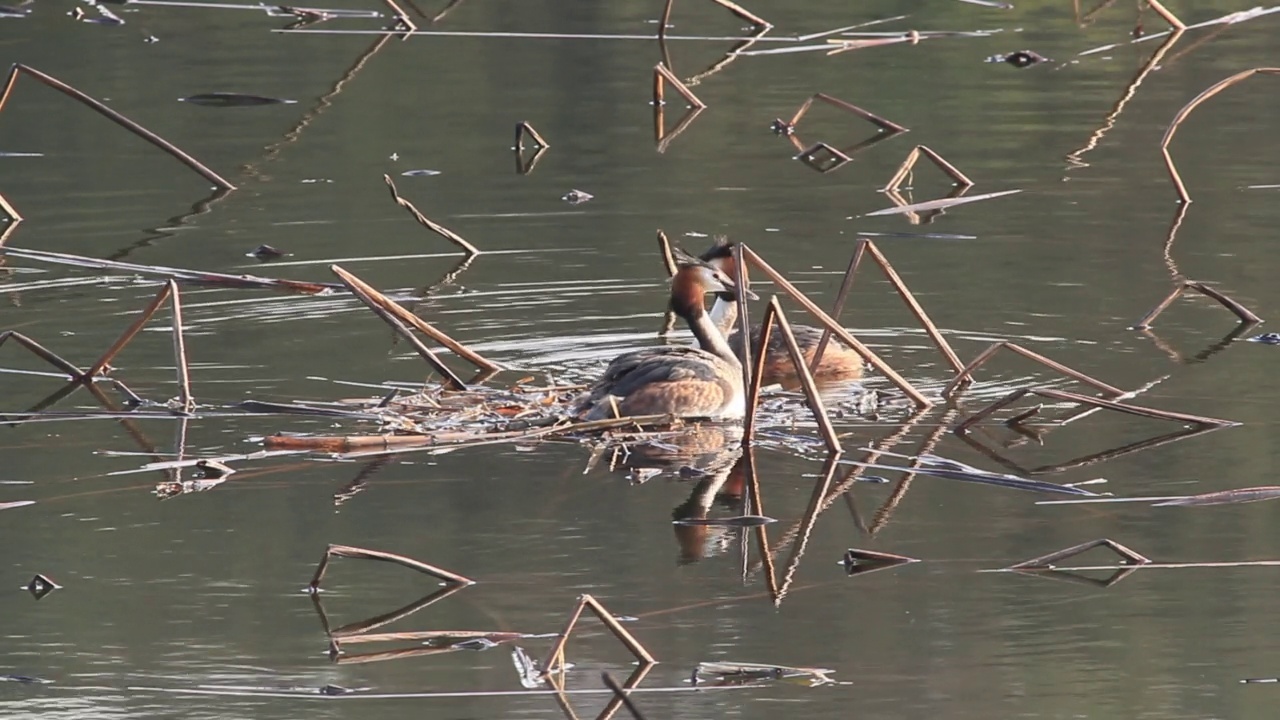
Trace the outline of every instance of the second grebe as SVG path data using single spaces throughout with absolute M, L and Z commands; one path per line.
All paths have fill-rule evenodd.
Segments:
M 575 406 L 574 415 L 587 421 L 621 416 L 670 414 L 674 416 L 738 419 L 746 414 L 741 365 L 720 331 L 707 315 L 703 299 L 706 294 L 732 291 L 733 281 L 723 272 L 708 264 L 695 261 L 681 266 L 671 280 L 670 310 L 688 323 L 700 347 L 668 346 L 629 352 L 614 359 L 601 378 Z
M 862 377 L 864 362 L 860 355 L 832 337 L 823 353 L 821 361 L 814 374 L 816 378 L 830 381 L 855 380 Z M 765 364 L 761 379 L 765 384 L 780 383 L 786 385 L 798 375 L 791 361 L 785 341 L 775 328 L 765 352 Z M 712 320 L 728 337 L 728 343 L 737 357 L 742 358 L 742 335 L 736 331 L 737 309 L 736 298 L 732 292 L 718 293 L 711 314 Z M 736 282 L 740 277 L 733 254 L 734 243 L 719 238 L 713 246 L 701 255 L 700 259 L 721 270 Z M 808 325 L 792 324 L 791 328 L 806 363 L 810 365 L 823 335 L 823 329 Z M 758 341 L 761 328 L 758 324 L 751 328 L 751 341 L 753 349 Z

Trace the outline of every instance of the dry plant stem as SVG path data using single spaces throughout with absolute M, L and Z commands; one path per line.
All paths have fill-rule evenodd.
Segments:
M 31 352 L 59 370 L 69 375 L 72 380 L 87 380 L 92 376 L 81 369 L 27 336 L 15 331 L 5 331 L 0 334 L 0 346 L 10 339 L 20 344 Z
M 832 318 L 838 321 L 857 272 L 866 249 L 866 243 L 860 240 L 850 261 L 833 305 L 831 313 Z M 809 372 L 816 372 L 830 340 L 832 333 L 829 328 L 824 328 L 823 333 L 815 350 Z
M 86 380 L 103 373 L 108 365 L 115 357 L 138 333 L 148 323 L 162 304 L 172 296 L 176 285 L 171 280 L 163 285 L 148 305 L 144 307 L 137 319 L 129 326 L 123 332 L 103 354 L 85 373 Z
M 924 145 L 917 145 L 910 153 L 883 189 L 885 191 L 896 190 L 906 178 L 922 154 L 934 163 L 937 167 L 954 180 L 956 184 L 969 188 L 975 184 L 956 167 L 944 159 L 941 155 Z
M 1174 117 L 1161 140 L 1160 145 L 1166 166 L 1180 199 L 1184 203 L 1190 203 L 1191 199 L 1173 161 L 1169 148 L 1171 142 L 1180 125 L 1193 110 L 1201 104 L 1220 92 L 1256 74 L 1280 74 L 1280 67 L 1258 67 L 1235 74 L 1224 79 L 1206 89 L 1184 106 Z
M 614 692 L 615 702 L 625 706 L 635 720 L 646 720 L 643 714 L 630 698 L 629 690 L 636 684 L 629 681 L 626 687 L 619 685 L 608 672 L 602 672 L 602 680 L 607 687 Z M 617 711 L 607 708 L 601 714 L 601 720 L 607 720 Z
M 330 268 L 348 288 L 358 288 L 369 295 L 374 302 L 395 317 L 439 343 L 482 370 L 495 371 L 503 369 L 501 366 L 485 358 L 428 323 L 339 266 L 334 265 Z
M 0 208 L 10 219 L 15 225 L 24 220 L 23 216 L 8 201 L 3 194 L 0 194 Z
M 640 643 L 624 629 L 612 615 L 590 595 L 586 594 L 580 596 L 568 621 L 542 664 L 543 676 L 547 677 L 564 667 L 564 650 L 568 639 L 581 616 L 584 609 L 588 607 L 642 664 L 652 665 L 657 662 Z
M 463 238 L 447 228 L 431 220 L 424 215 L 409 201 L 400 196 L 393 181 L 389 175 L 384 174 L 384 179 L 394 201 L 409 212 L 420 224 L 439 235 L 449 240 L 471 255 L 480 254 L 480 250 Z
M 1193 281 L 1185 281 L 1179 285 L 1151 311 L 1135 324 L 1135 329 L 1147 330 L 1151 328 L 1151 323 L 1179 297 L 1188 289 L 1194 290 L 1217 301 L 1238 317 L 1242 323 L 1253 324 L 1261 323 L 1262 319 L 1238 302 L 1204 283 Z
M 394 303 L 370 287 L 361 283 L 357 285 L 359 281 L 337 266 L 331 266 L 332 270 L 344 281 L 355 296 L 394 330 L 407 340 L 418 353 L 425 360 L 439 373 L 444 377 L 452 390 L 467 390 L 466 384 L 421 341 L 409 329 L 401 320 L 386 307 L 385 303 Z M 379 302 L 379 298 L 384 302 Z
M 957 373 L 963 371 L 964 365 L 919 303 L 884 255 L 872 241 L 864 239 L 859 241 L 859 252 L 864 244 L 874 261 L 879 265 L 900 296 L 947 361 Z
M 24 73 L 49 87 L 59 91 L 78 101 L 171 155 L 191 169 L 219 187 L 228 190 L 234 190 L 235 186 L 195 159 L 172 144 L 116 111 L 69 85 L 51 76 L 20 63 L 15 63 L 11 68 L 6 84 L 0 96 L 0 110 L 1 112 L 12 91 L 20 72 Z
M 843 448 L 826 412 L 814 379 L 807 366 L 785 313 L 774 296 L 770 302 L 774 309 L 775 317 L 785 341 L 794 366 L 803 388 L 809 405 L 822 434 L 824 442 L 829 452 L 839 454 L 843 452 Z
M 1206 426 L 1226 427 L 1240 424 L 1233 421 L 1161 410 L 1112 401 L 1049 388 L 1040 388 L 1033 391 L 1037 395 L 1053 400 L 1070 401 L 1142 417 L 1190 423 Z
M 515 147 L 518 149 L 523 149 L 523 139 L 525 135 L 529 136 L 532 140 L 535 148 L 546 148 L 550 147 L 546 140 L 526 121 L 522 121 L 517 125 L 516 132 L 516 142 Z
M 943 398 L 950 398 L 955 391 L 967 379 L 971 377 L 973 372 L 985 363 L 1001 349 L 1005 348 L 1058 372 L 1097 389 L 1110 397 L 1117 397 L 1124 394 L 1123 391 L 1073 369 L 1010 342 L 1002 341 L 989 347 L 960 371 L 942 391 Z
M 1162 5 L 1158 0 L 1146 0 L 1146 3 L 1170 25 L 1177 31 L 1185 30 L 1187 26 L 1176 16 Z
M 1134 563 L 1139 565 L 1151 563 L 1150 559 L 1121 544 L 1106 538 L 1102 538 L 1074 546 L 1009 566 L 1005 570 L 1024 569 L 1049 569 L 1058 561 L 1078 555 L 1096 547 L 1105 546 Z
M 754 441 L 756 418 L 766 356 L 765 351 L 770 341 L 776 313 L 775 304 L 771 302 L 766 307 L 760 329 L 759 339 L 754 348 L 750 348 L 751 343 L 742 344 L 747 355 L 742 359 L 745 364 L 753 364 L 750 374 L 751 382 L 746 386 L 746 415 L 744 423 L 743 443 L 748 452 L 750 446 Z M 753 508 L 752 514 L 763 514 Z M 750 363 L 753 356 L 755 363 Z
M 659 21 L 658 36 L 660 40 L 665 40 L 666 30 L 670 20 L 674 4 L 674 0 L 666 0 L 662 14 Z
M 867 111 L 855 105 L 823 93 L 816 93 L 803 103 L 788 123 L 794 127 L 810 108 L 816 99 L 839 109 L 844 110 L 877 126 L 884 130 L 896 133 L 904 132 L 909 129 L 905 127 Z
M 387 6 L 393 11 L 396 16 L 398 21 L 404 25 L 408 29 L 410 33 L 417 31 L 418 27 L 397 3 L 393 0 L 384 0 Z
M 758 376 L 753 370 L 750 328 L 750 315 L 746 294 L 750 283 L 749 276 L 744 260 L 744 245 L 738 244 L 733 249 L 733 256 L 738 273 L 734 287 L 735 300 L 738 312 L 737 321 L 737 329 L 742 339 L 742 355 L 740 359 L 743 385 L 744 390 L 753 387 L 753 378 Z M 763 357 L 765 345 L 755 350 L 756 357 Z M 744 442 L 750 442 L 751 434 L 744 433 Z M 754 413 L 754 404 L 750 412 Z M 755 396 L 758 398 L 758 388 Z
M 172 279 L 167 282 L 167 287 L 171 302 L 173 330 L 173 342 L 178 386 L 179 390 L 178 401 L 183 411 L 189 412 L 193 409 L 195 404 L 191 393 L 189 369 L 185 345 L 182 310 L 179 289 L 176 282 Z
M 742 7 L 728 0 L 713 0 L 713 1 L 729 10 L 742 19 L 753 24 L 757 29 L 773 27 L 771 24 Z
M 330 544 L 314 574 L 309 586 L 312 591 L 318 589 L 327 568 L 333 557 L 341 557 L 392 562 L 430 575 L 448 583 L 466 585 L 474 584 L 475 580 L 402 555 L 351 546 Z
M 930 407 L 933 403 L 873 352 L 854 337 L 751 249 L 740 244 L 744 257 L 761 270 L 776 284 L 799 303 L 821 323 L 831 330 L 838 338 L 861 356 L 879 372 L 887 377 L 919 407 Z
M 660 103 L 662 99 L 662 87 L 661 83 L 666 82 L 672 85 L 692 107 L 700 109 L 707 107 L 690 89 L 665 66 L 660 63 L 654 67 L 655 77 L 654 93 L 656 102 Z
M 672 253 L 671 244 L 668 237 L 663 230 L 657 229 L 657 240 L 664 264 L 668 277 L 674 276 L 677 270 L 677 266 Z

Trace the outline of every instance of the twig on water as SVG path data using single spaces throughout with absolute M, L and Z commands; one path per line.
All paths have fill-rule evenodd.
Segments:
M 398 23 L 402 24 L 408 31 L 404 36 L 405 37 L 417 31 L 418 27 L 404 10 L 393 0 L 383 0 L 386 4 L 393 12 L 396 15 Z
M 15 63 L 11 67 L 4 89 L 0 94 L 0 111 L 2 111 L 14 87 L 20 72 L 76 100 L 166 152 L 206 179 L 223 189 L 234 190 L 235 186 L 185 152 L 121 114 L 73 87 L 53 77 L 21 63 Z
M 390 310 L 391 306 L 400 308 L 403 314 L 413 315 L 393 301 L 338 266 L 334 265 L 330 269 L 342 279 L 352 293 L 385 322 L 408 341 L 414 348 L 435 370 L 445 377 L 448 384 L 455 390 L 466 390 L 466 384 L 407 328 L 401 315 Z
M 869 253 L 939 351 L 957 373 L 963 371 L 964 365 L 902 279 L 873 241 L 863 238 L 858 241 L 854 255 L 847 270 L 831 314 L 834 319 L 838 319 L 864 252 Z M 815 371 L 821 360 L 822 355 L 830 339 L 831 329 L 825 329 L 813 356 L 811 367 Z
M 656 235 L 659 248 L 667 275 L 671 277 L 675 275 L 677 270 L 677 265 L 672 252 L 672 247 L 669 238 L 662 229 L 658 229 Z
M 1262 319 L 1247 308 L 1231 298 L 1204 283 L 1186 280 L 1174 288 L 1161 302 L 1134 325 L 1133 329 L 1145 330 L 1150 328 L 1153 321 L 1179 297 L 1188 290 L 1193 290 L 1213 299 L 1225 307 L 1238 317 L 1242 323 L 1251 325 L 1261 323 Z
M 1049 388 L 1021 388 L 1010 393 L 960 422 L 954 429 L 955 433 L 962 434 L 975 424 L 988 417 L 998 410 L 1009 405 L 1027 395 L 1036 395 L 1053 401 L 1070 402 L 1132 415 L 1181 423 L 1190 423 L 1203 427 L 1224 427 L 1238 425 L 1235 422 L 1202 416 L 1179 413 L 1134 405 L 1128 403 L 1102 399 Z M 1035 408 L 1018 416 L 1017 421 L 1021 422 L 1036 414 L 1040 408 Z
M 645 720 L 645 716 L 634 703 L 629 694 L 629 688 L 625 688 L 617 683 L 615 679 L 607 672 L 602 672 L 602 680 L 606 686 L 614 693 L 615 699 L 621 702 L 627 709 L 635 720 Z
M 24 220 L 23 216 L 16 210 L 3 194 L 0 194 L 0 211 L 4 212 L 15 226 Z
M 185 346 L 180 292 L 176 282 L 171 279 L 166 283 L 170 293 L 173 328 L 172 332 L 178 388 L 178 402 L 181 409 L 185 412 L 190 412 L 194 409 L 195 403 L 191 393 L 189 368 Z
M 642 666 L 656 664 L 656 660 L 639 641 L 630 634 L 609 611 L 589 594 L 583 594 L 579 598 L 564 629 L 559 634 L 557 640 L 542 663 L 542 674 L 544 678 L 558 672 L 563 672 L 565 668 L 564 655 L 565 646 L 584 609 L 589 608 L 621 643 L 635 656 Z
M 515 148 L 518 150 L 524 150 L 524 139 L 526 136 L 532 140 L 534 149 L 544 149 L 550 147 L 549 143 L 535 130 L 531 124 L 526 121 L 522 121 L 516 125 L 515 136 Z
M 351 273 L 336 265 L 331 265 L 330 268 L 348 288 L 368 296 L 371 301 L 397 319 L 431 338 L 466 360 L 481 370 L 491 371 L 502 370 L 502 366 L 487 359 L 433 326 L 384 295 Z
M 664 84 L 669 83 L 677 90 L 690 106 L 697 109 L 703 109 L 707 107 L 692 91 L 663 64 L 659 63 L 654 67 L 654 106 L 661 106 L 664 102 Z
M 340 285 L 329 283 L 319 283 L 262 277 L 250 275 L 234 275 L 106 260 L 70 254 L 0 246 L 0 254 L 20 258 L 67 265 L 166 277 L 195 283 L 227 287 L 256 288 L 267 288 L 313 294 L 339 289 Z
M 975 185 L 966 175 L 936 152 L 924 145 L 917 145 L 908 155 L 899 168 L 882 190 L 896 190 L 907 177 L 922 155 L 928 159 L 943 172 L 953 179 L 956 184 L 967 187 Z
M 1021 189 L 1008 190 L 961 197 L 965 188 L 957 188 L 962 192 L 951 197 L 904 205 L 897 204 L 896 190 L 889 190 L 885 192 L 895 201 L 895 207 L 887 208 L 867 213 L 862 216 L 867 217 L 896 214 L 913 214 L 924 211 L 944 210 L 951 207 L 994 198 L 1020 193 Z
M 742 7 L 728 0 L 711 0 L 715 3 L 724 7 L 743 20 L 752 24 L 754 32 L 773 28 L 771 24 Z M 666 0 L 659 22 L 658 33 L 658 38 L 665 38 L 668 25 L 671 17 L 674 4 L 674 0 Z
M 1258 67 L 1237 73 L 1222 80 L 1206 89 L 1190 101 L 1175 115 L 1160 142 L 1160 146 L 1168 172 L 1182 203 L 1191 203 L 1191 198 L 1176 167 L 1169 150 L 1169 146 L 1180 125 L 1195 108 L 1222 91 L 1251 77 L 1256 74 L 1280 74 L 1280 67 Z M 1154 8 L 1158 4 L 1149 0 Z
M 91 376 L 73 364 L 24 334 L 14 331 L 0 332 L 0 346 L 11 339 L 18 343 L 40 358 L 67 375 L 73 380 L 82 380 Z
M 852 157 L 825 142 L 820 141 L 802 150 L 795 158 L 822 173 L 830 172 L 852 161 Z
M 850 113 L 871 123 L 888 132 L 895 133 L 905 132 L 909 129 L 848 102 L 823 93 L 816 93 L 806 100 L 794 114 L 789 121 L 782 121 L 782 126 L 793 132 L 798 123 L 808 112 L 815 100 L 817 100 Z
M 341 557 L 392 562 L 430 575 L 450 584 L 469 585 L 476 583 L 472 579 L 432 565 L 401 555 L 351 546 L 329 544 L 308 586 L 311 592 L 316 592 L 332 558 Z
M 1056 563 L 1062 560 L 1079 555 L 1089 550 L 1099 547 L 1106 547 L 1133 564 L 1146 564 L 1152 562 L 1149 558 L 1115 541 L 1105 538 L 1101 538 L 1037 557 L 1006 567 L 1007 570 L 1030 569 L 1053 569 Z
M 431 220 L 424 215 L 409 201 L 400 196 L 394 183 L 389 175 L 384 174 L 384 179 L 394 201 L 409 212 L 420 224 L 457 245 L 470 255 L 481 254 L 480 250 L 463 238 L 447 228 Z
M 1187 27 L 1179 18 L 1166 8 L 1157 0 L 1146 0 L 1147 5 L 1153 9 L 1158 14 L 1176 31 L 1184 31 Z
M 665 153 L 674 139 L 684 132 L 705 109 L 704 107 L 697 107 L 689 108 L 669 131 L 666 129 L 663 109 L 662 105 L 655 105 L 654 112 L 656 150 L 660 154 Z
M 795 338 L 789 322 L 775 295 L 770 301 L 770 307 L 773 311 L 774 318 L 784 339 L 810 408 L 819 427 L 829 452 L 839 454 L 843 452 L 843 448 L 827 414 L 813 377 Z M 759 351 L 763 356 L 763 346 Z
M 918 406 L 925 407 L 932 405 L 931 401 L 922 394 L 910 383 L 844 328 L 756 253 L 748 247 L 740 243 L 744 259 L 749 261 L 767 275 L 778 287 L 791 296 L 807 310 L 819 322 L 828 328 L 841 340 L 892 382 Z
M 1047 367 L 1061 374 L 1095 388 L 1110 397 L 1117 397 L 1125 394 L 1123 391 L 1085 374 L 1008 341 L 1001 341 L 990 346 L 960 371 L 942 391 L 943 398 L 950 398 L 956 390 L 971 377 L 973 372 L 984 364 L 1001 349 L 1007 349 Z

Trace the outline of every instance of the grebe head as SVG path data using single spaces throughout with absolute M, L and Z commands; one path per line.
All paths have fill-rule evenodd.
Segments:
M 682 252 L 675 253 L 679 261 L 678 269 L 671 282 L 671 310 L 683 317 L 690 317 L 700 309 L 704 311 L 703 298 L 706 294 L 726 294 L 732 297 L 736 289 L 733 279 L 719 268 L 692 257 Z M 754 293 L 747 291 L 747 298 L 757 299 Z
M 714 245 L 699 256 L 700 260 L 717 268 L 736 281 L 740 277 L 733 251 L 736 244 L 724 236 L 716 236 Z M 719 294 L 719 298 L 732 303 L 736 298 L 733 292 Z

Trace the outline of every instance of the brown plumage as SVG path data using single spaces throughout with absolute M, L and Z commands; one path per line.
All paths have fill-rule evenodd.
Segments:
M 814 373 L 816 379 L 831 381 L 854 380 L 862 378 L 864 362 L 860 355 L 832 337 L 824 350 L 821 362 Z M 779 383 L 789 386 L 798 378 L 785 341 L 775 328 L 765 352 L 765 362 L 761 380 L 766 384 Z M 733 293 L 719 293 L 712 314 L 713 320 L 723 333 L 729 333 L 728 342 L 735 356 L 744 357 L 741 333 L 735 331 L 737 316 L 737 303 Z M 720 239 L 716 244 L 701 255 L 700 259 L 718 268 L 736 282 L 740 278 L 733 255 L 733 243 Z M 823 335 L 823 328 L 792 323 L 792 331 L 807 364 L 812 365 L 812 360 Z M 751 328 L 752 349 L 758 344 L 761 328 L 759 324 Z
M 707 316 L 703 298 L 708 293 L 731 291 L 733 283 L 724 273 L 709 265 L 700 263 L 682 265 L 672 279 L 670 308 L 673 312 L 687 321 L 699 343 L 699 348 L 673 346 L 644 349 L 624 354 L 612 361 L 602 377 L 575 406 L 574 415 L 587 420 L 602 419 L 617 416 L 669 414 L 680 417 L 741 418 L 746 411 L 741 376 L 741 366 L 720 332 Z

